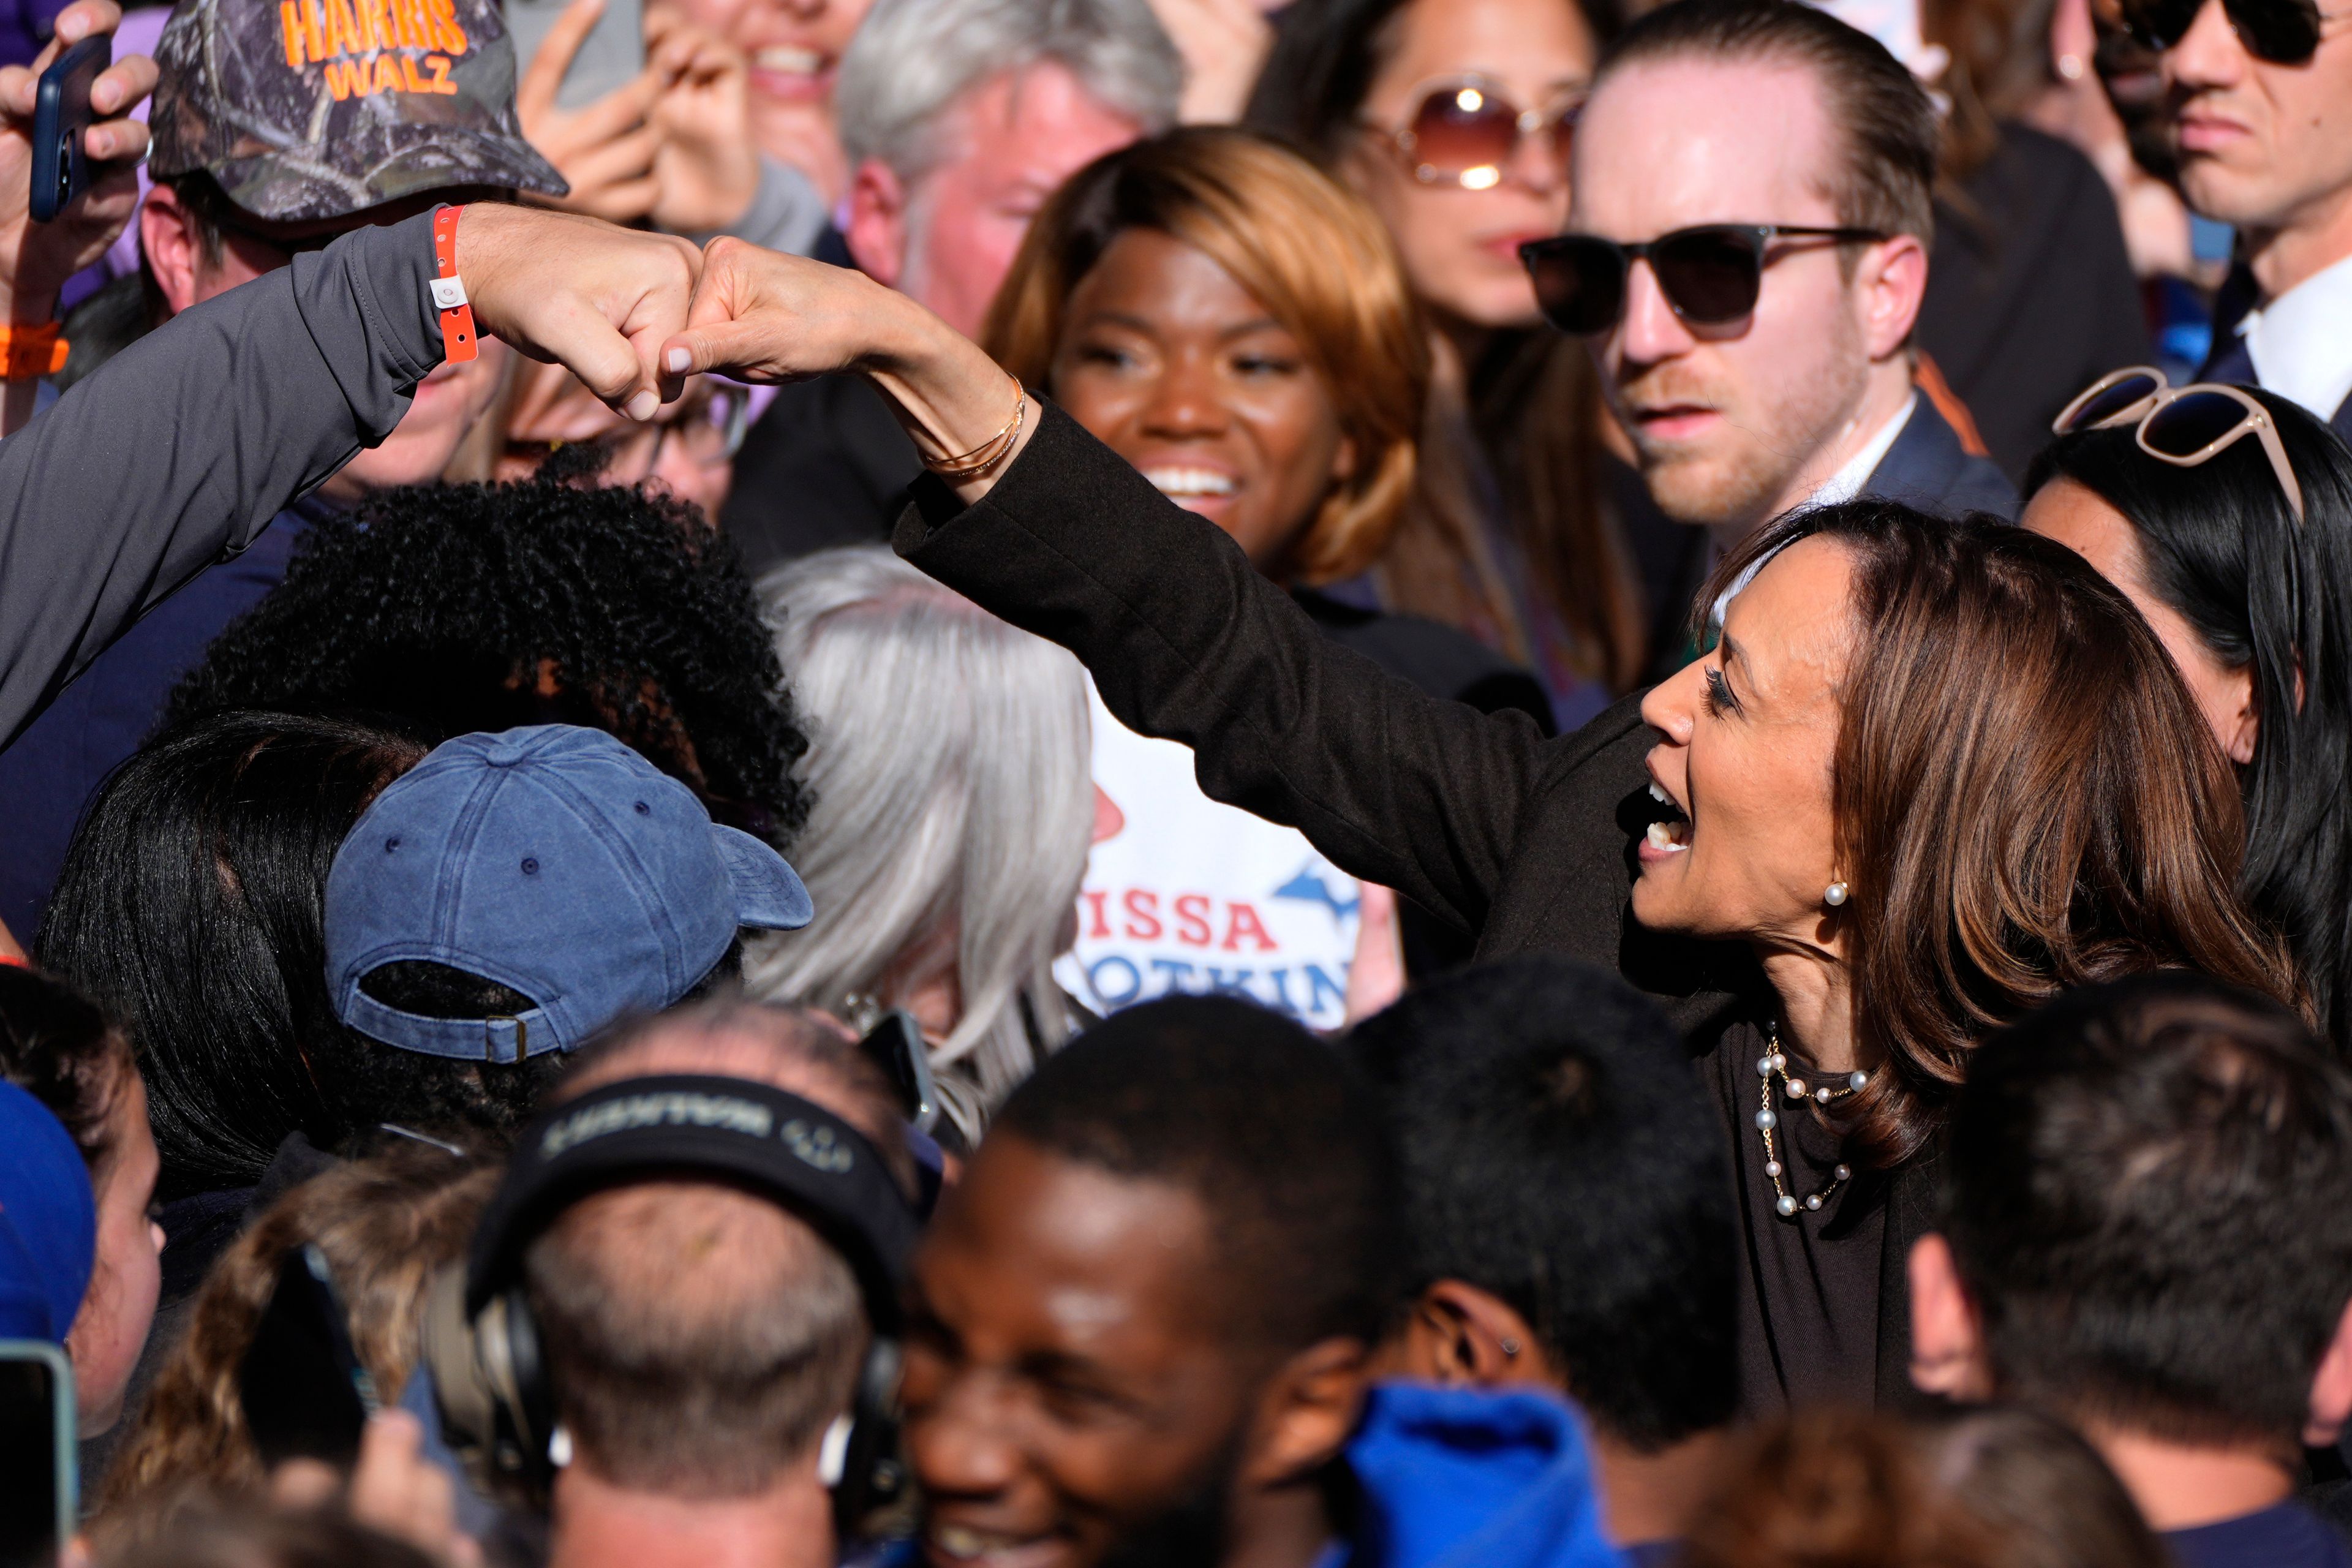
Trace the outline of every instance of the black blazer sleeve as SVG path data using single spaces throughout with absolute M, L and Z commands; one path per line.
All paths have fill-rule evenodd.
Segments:
M 1481 929 L 1545 773 L 1550 749 L 1525 713 L 1484 715 L 1465 704 L 1430 696 L 1332 642 L 1213 525 L 1178 507 L 1060 410 L 1042 401 L 1036 435 L 982 501 L 966 510 L 934 479 L 920 480 L 894 536 L 898 552 L 916 565 L 1008 621 L 1072 649 L 1091 670 L 1107 706 L 1134 730 L 1192 746 L 1200 786 L 1212 797 L 1298 829 L 1349 874 L 1392 887 L 1442 919 L 1474 933 Z

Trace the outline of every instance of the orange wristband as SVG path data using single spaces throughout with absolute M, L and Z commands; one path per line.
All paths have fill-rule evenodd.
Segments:
M 464 208 L 460 206 L 441 206 L 436 214 L 433 226 L 436 269 L 432 288 L 435 302 L 439 307 L 446 363 L 457 363 L 475 361 L 478 356 L 476 329 L 473 315 L 457 271 L 456 247 L 457 223 Z
M 70 345 L 61 338 L 59 322 L 7 324 L 0 322 L 0 380 L 11 382 L 34 381 L 61 372 L 67 360 Z

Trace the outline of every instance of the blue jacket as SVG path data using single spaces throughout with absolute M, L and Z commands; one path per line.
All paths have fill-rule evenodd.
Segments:
M 1361 1509 L 1349 1538 L 1320 1568 L 1619 1568 L 1623 1560 L 1603 1537 L 1591 1460 L 1576 1415 L 1561 1399 L 1533 1394 L 1499 1394 L 1398 1383 L 1377 1386 L 1345 1457 L 1360 1487 Z

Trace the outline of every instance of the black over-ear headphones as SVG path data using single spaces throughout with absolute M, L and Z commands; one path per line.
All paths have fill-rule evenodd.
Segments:
M 820 1461 L 844 1540 L 900 1489 L 895 1409 L 898 1365 L 899 1291 L 919 1225 L 908 1200 L 863 1133 L 814 1102 L 763 1083 L 728 1077 L 677 1075 L 633 1079 L 597 1088 L 543 1112 L 523 1134 L 478 1227 L 465 1265 L 448 1268 L 434 1283 L 421 1338 L 447 1440 L 485 1488 L 544 1507 L 557 1469 L 555 1395 L 522 1280 L 523 1253 L 567 1206 L 601 1189 L 672 1177 L 710 1177 L 750 1188 L 810 1225 L 849 1262 L 872 1327 L 872 1347 L 859 1378 L 849 1424 L 828 1434 Z

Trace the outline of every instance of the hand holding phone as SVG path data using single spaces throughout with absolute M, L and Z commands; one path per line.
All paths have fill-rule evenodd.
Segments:
M 77 0 L 56 17 L 56 39 L 31 68 L 0 66 L 0 321 L 25 322 L 47 320 L 65 279 L 101 256 L 134 216 L 139 197 L 135 166 L 149 146 L 147 128 L 128 116 L 155 86 L 156 66 L 148 56 L 130 54 L 108 66 L 104 57 L 121 15 L 113 0 Z M 79 170 L 67 172 L 68 182 L 79 181 L 79 194 L 59 205 L 66 189 L 58 182 L 59 147 L 79 153 Z M 36 140 L 49 143 L 37 179 Z M 55 215 L 34 223 L 36 198 L 43 211 Z M 41 129 L 45 107 L 51 123 L 45 138 Z M 79 129 L 67 135 L 68 120 L 80 120 Z
M 101 34 L 84 38 L 68 49 L 42 74 L 37 84 L 29 207 L 31 218 L 44 224 L 54 220 L 93 183 L 93 165 L 86 148 L 86 134 L 96 120 L 91 93 L 97 79 L 112 62 L 111 37 Z

